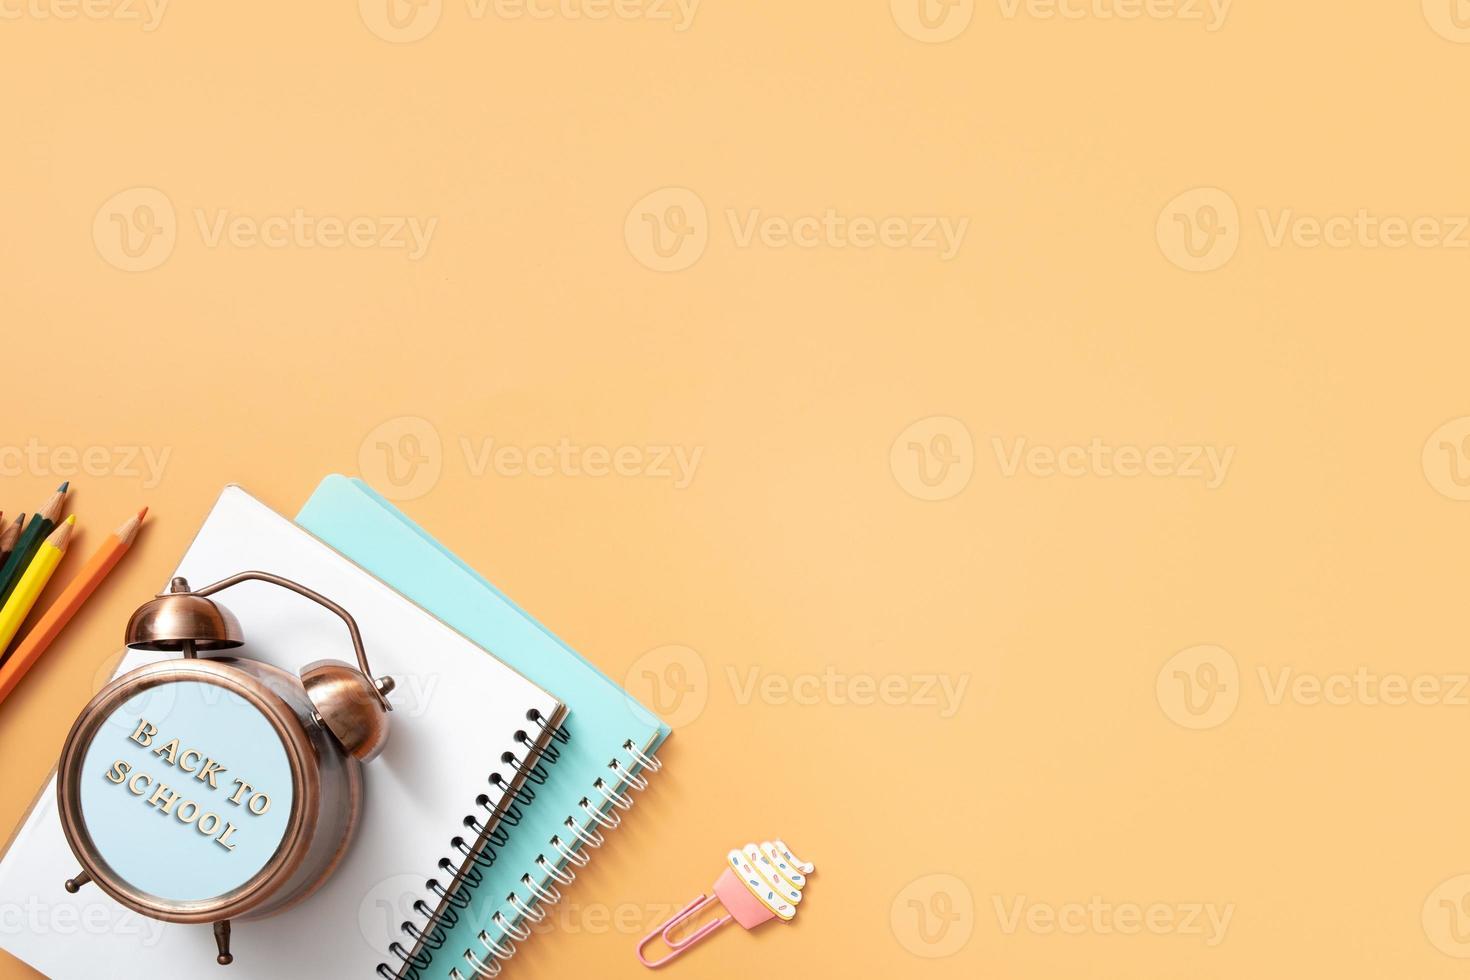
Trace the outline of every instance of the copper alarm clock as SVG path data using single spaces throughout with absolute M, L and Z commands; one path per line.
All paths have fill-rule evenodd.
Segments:
M 166 922 L 212 924 L 221 965 L 230 963 L 231 922 L 276 914 L 305 899 L 328 878 L 346 852 L 359 820 L 363 796 L 362 763 L 377 757 L 387 738 L 391 678 L 372 678 L 357 624 L 344 608 L 297 582 L 250 570 L 193 591 L 182 577 L 134 613 L 127 627 L 128 648 L 182 653 L 182 658 L 141 666 L 114 679 L 82 710 L 65 743 L 58 769 L 58 800 L 65 837 L 83 870 L 65 883 L 69 893 L 92 881 L 127 909 Z M 214 655 L 243 645 L 243 633 L 234 615 L 208 597 L 243 581 L 264 581 L 293 591 L 337 613 L 348 629 L 358 665 L 326 660 L 309 664 L 298 676 L 260 661 Z

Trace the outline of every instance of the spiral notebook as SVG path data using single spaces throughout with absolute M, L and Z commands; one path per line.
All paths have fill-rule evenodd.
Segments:
M 653 754 L 671 730 L 642 705 L 361 481 L 333 475 L 324 480 L 296 518 L 303 526 L 541 685 L 557 693 L 570 710 L 566 721 L 554 730 L 554 742 L 518 793 L 495 839 L 495 854 L 475 860 L 471 885 L 441 920 L 409 915 L 401 925 L 405 936 L 423 935 L 424 941 L 394 948 L 402 956 L 378 966 L 385 980 L 464 980 L 497 974 L 540 920 L 623 817 L 660 763 Z
M 323 543 L 241 490 L 230 486 L 221 496 L 176 570 L 198 587 L 247 568 L 271 571 L 296 580 L 339 602 L 356 618 L 374 670 L 395 677 L 390 736 L 383 755 L 364 767 L 365 806 L 357 836 L 335 874 L 305 902 L 278 916 L 234 923 L 234 965 L 217 967 L 212 931 L 204 926 L 166 924 L 129 912 L 92 885 L 71 896 L 61 886 L 78 868 L 61 832 L 53 778 L 42 792 L 0 861 L 0 902 L 29 913 L 0 922 L 0 945 L 48 976 L 63 980 L 228 977 L 237 980 L 281 980 L 292 977 L 369 978 L 378 964 L 407 952 L 400 922 L 420 910 L 445 921 L 499 838 L 518 796 L 536 773 L 565 707 L 550 694 Z M 343 622 L 313 602 L 253 581 L 231 589 L 217 598 L 239 617 L 247 643 L 236 653 L 294 671 L 320 657 L 353 658 Z M 120 672 L 170 655 L 135 652 L 125 655 Z M 56 650 L 53 655 L 99 657 L 100 651 Z M 482 832 L 466 829 L 473 817 Z

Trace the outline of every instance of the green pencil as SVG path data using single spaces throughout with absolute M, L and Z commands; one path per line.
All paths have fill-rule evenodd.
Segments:
M 6 600 L 40 545 L 55 527 L 63 506 L 69 485 L 68 481 L 62 484 L 51 499 L 41 510 L 34 514 L 17 541 L 13 551 L 0 569 L 0 605 Z

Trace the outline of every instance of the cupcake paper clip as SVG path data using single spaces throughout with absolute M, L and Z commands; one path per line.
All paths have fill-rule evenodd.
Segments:
M 746 845 L 728 852 L 726 866 L 713 887 L 713 894 L 698 897 L 637 944 L 637 956 L 646 968 L 660 968 L 681 955 L 732 919 L 747 930 L 774 918 L 786 921 L 793 919 L 801 899 L 801 892 L 814 869 L 813 864 L 799 860 L 781 840 Z M 681 938 L 674 938 L 675 931 L 710 905 L 723 905 L 724 914 Z M 656 961 L 645 957 L 645 949 L 655 938 L 661 938 L 671 951 Z

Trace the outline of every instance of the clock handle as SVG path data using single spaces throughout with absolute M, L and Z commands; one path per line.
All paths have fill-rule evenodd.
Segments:
M 256 580 L 270 583 L 297 593 L 321 605 L 336 614 L 347 624 L 360 672 L 372 682 L 370 686 L 385 712 L 392 710 L 385 696 L 394 686 L 391 677 L 374 679 L 369 666 L 358 627 L 354 619 L 343 607 L 322 595 L 292 580 L 276 575 L 259 571 L 244 571 L 192 592 L 195 596 L 206 597 L 245 581 Z

